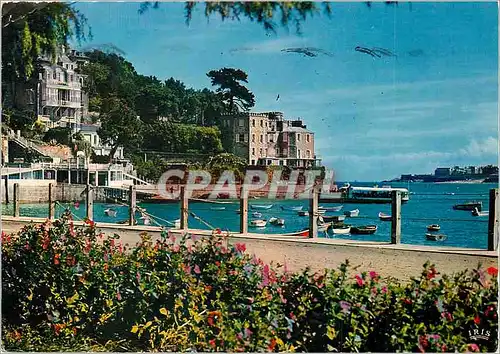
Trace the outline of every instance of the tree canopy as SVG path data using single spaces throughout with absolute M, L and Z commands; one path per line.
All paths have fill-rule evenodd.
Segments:
M 247 111 L 255 105 L 255 95 L 239 82 L 248 83 L 248 75 L 243 71 L 239 69 L 229 68 L 223 68 L 218 70 L 211 70 L 207 75 L 211 80 L 212 86 L 218 86 L 216 92 L 220 94 L 224 103 L 225 103 L 227 108 L 226 112 L 231 113 L 240 110 Z

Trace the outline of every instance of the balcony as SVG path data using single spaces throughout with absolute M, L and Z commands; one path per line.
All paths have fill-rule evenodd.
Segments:
M 44 100 L 42 98 L 42 105 L 50 106 L 54 106 L 72 108 L 81 108 L 81 101 L 74 101 L 55 99 L 49 99 L 51 98 Z

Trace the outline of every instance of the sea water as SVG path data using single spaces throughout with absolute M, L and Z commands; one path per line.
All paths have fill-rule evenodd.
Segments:
M 409 185 L 392 183 L 391 187 L 404 187 L 410 190 L 410 200 L 402 205 L 401 242 L 405 244 L 447 246 L 483 249 L 487 248 L 488 217 L 475 217 L 468 211 L 453 210 L 453 205 L 470 201 L 482 201 L 484 212 L 489 210 L 489 189 L 498 187 L 498 184 L 436 183 L 413 183 Z M 285 227 L 280 227 L 269 224 L 264 228 L 253 228 L 249 226 L 249 232 L 273 234 L 294 232 L 308 227 L 309 217 L 300 217 L 296 211 L 282 210 L 282 207 L 303 206 L 303 210 L 308 210 L 309 200 L 281 200 L 249 199 L 249 220 L 255 219 L 251 214 L 256 211 L 262 213 L 262 219 L 277 217 L 285 219 Z M 391 214 L 391 204 L 344 204 L 342 212 L 327 212 L 327 215 L 341 215 L 345 211 L 360 209 L 359 217 L 345 218 L 345 223 L 355 226 L 372 224 L 379 227 L 374 235 L 338 235 L 319 233 L 320 237 L 390 242 L 391 222 L 378 220 L 378 212 Z M 189 228 L 202 229 L 218 228 L 234 232 L 239 232 L 239 202 L 234 200 L 232 204 L 190 203 L 189 210 L 202 220 L 190 216 L 188 222 Z M 157 219 L 149 225 L 163 225 L 168 226 L 181 216 L 179 203 L 159 204 L 142 203 L 138 204 Z M 127 205 L 94 203 L 94 221 L 114 223 L 128 219 L 128 209 Z M 48 213 L 48 204 L 20 204 L 20 216 L 46 217 Z M 56 218 L 68 207 L 74 214 L 75 219 L 83 219 L 86 213 L 84 201 L 80 201 L 80 206 L 73 203 L 57 204 L 56 209 Z M 427 227 L 431 224 L 438 224 L 442 227 L 439 233 L 447 236 L 446 240 L 437 242 L 426 239 Z M 272 208 L 265 210 L 253 210 L 250 206 L 256 204 L 273 204 Z M 12 204 L 2 206 L 2 215 L 12 215 Z M 106 216 L 104 211 L 111 207 L 118 211 L 115 217 Z M 356 186 L 373 186 L 373 183 L 352 183 Z M 326 206 L 333 206 L 339 204 L 319 204 Z M 143 222 L 139 219 L 139 225 Z

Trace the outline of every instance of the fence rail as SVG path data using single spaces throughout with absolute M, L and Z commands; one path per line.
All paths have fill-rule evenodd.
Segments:
M 409 217 L 404 219 L 411 221 L 461 221 L 488 222 L 488 251 L 494 251 L 498 249 L 499 231 L 499 189 L 491 189 L 489 195 L 489 209 L 488 220 L 478 220 L 447 218 L 423 218 Z M 401 191 L 392 191 L 390 240 L 392 244 L 401 244 Z M 129 208 L 128 225 L 136 225 L 136 211 L 143 212 L 137 205 L 137 187 L 133 184 L 125 191 L 120 191 L 120 202 L 116 199 L 115 201 Z M 314 186 L 312 190 L 312 197 L 309 203 L 309 223 L 308 234 L 309 238 L 318 237 L 318 227 L 320 191 L 319 186 Z M 189 210 L 189 200 L 196 200 L 196 198 L 190 198 L 185 186 L 180 185 L 180 229 L 188 232 L 188 216 L 191 215 L 208 225 L 210 225 Z M 244 186 L 240 192 L 239 200 L 240 208 L 240 234 L 248 234 L 248 210 L 249 192 Z M 101 199 L 103 188 L 87 185 L 83 193 L 86 206 L 86 218 L 93 220 L 93 204 L 96 199 Z M 20 217 L 20 184 L 15 182 L 13 190 L 13 211 L 14 217 Z M 54 186 L 51 182 L 48 186 L 49 199 L 48 216 L 51 219 L 55 217 L 54 209 L 57 202 L 54 197 Z M 144 212 L 144 215 L 151 217 L 152 221 L 164 219 Z M 358 218 L 375 219 L 374 217 L 360 216 Z M 9 202 L 7 194 L 5 201 Z M 168 220 L 168 224 L 175 224 Z

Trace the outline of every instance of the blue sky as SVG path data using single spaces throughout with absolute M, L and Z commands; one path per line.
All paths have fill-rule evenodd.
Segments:
M 301 36 L 292 27 L 288 30 L 280 28 L 276 34 L 269 34 L 259 25 L 248 20 L 223 22 L 214 17 L 207 21 L 199 7 L 188 27 L 185 22 L 182 3 L 161 3 L 158 9 L 138 15 L 139 3 L 77 3 L 77 8 L 86 15 L 94 38 L 82 46 L 112 44 L 120 48 L 139 73 L 164 79 L 174 77 L 195 88 L 211 87 L 206 72 L 223 67 L 238 67 L 249 74 L 249 87 L 257 97 L 255 111 L 283 111 L 288 118 L 302 118 L 310 129 L 315 132 L 316 151 L 327 167 L 335 169 L 338 180 L 377 180 L 394 178 L 403 173 L 429 173 L 439 166 L 498 163 L 498 11 L 496 2 L 484 3 L 415 3 L 390 6 L 375 2 L 370 9 L 363 3 L 332 3 L 333 16 L 318 15 L 304 23 Z M 357 46 L 386 48 L 397 56 L 376 58 L 353 50 Z M 308 57 L 295 53 L 285 53 L 282 48 L 315 47 L 333 54 Z

